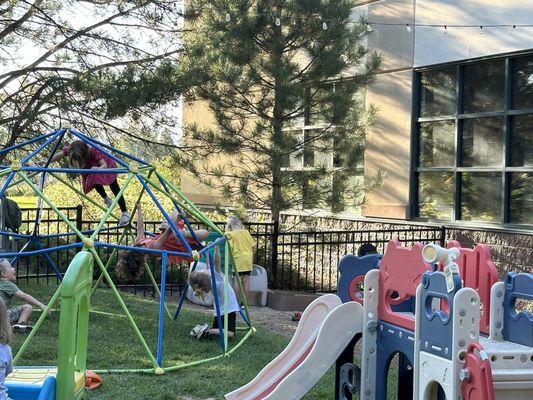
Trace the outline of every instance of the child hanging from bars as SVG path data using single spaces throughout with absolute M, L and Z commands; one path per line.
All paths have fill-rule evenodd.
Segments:
M 75 168 L 84 169 L 107 169 L 116 168 L 116 162 L 111 158 L 105 154 L 81 140 L 76 140 L 68 146 L 64 147 L 62 151 L 54 155 L 50 162 L 55 162 L 67 157 L 70 165 Z M 108 186 L 116 197 L 120 191 L 117 179 L 117 173 L 81 173 L 83 192 L 86 194 L 95 189 L 102 198 L 106 206 L 110 206 L 112 201 L 107 194 L 104 186 Z M 126 204 L 123 195 L 118 200 L 118 204 L 122 213 L 119 221 L 119 225 L 124 225 L 128 223 L 130 218 L 130 214 L 127 210 Z

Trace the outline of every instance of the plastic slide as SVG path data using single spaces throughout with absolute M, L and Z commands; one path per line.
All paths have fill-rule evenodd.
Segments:
M 355 335 L 362 331 L 363 309 L 360 303 L 354 302 L 342 303 L 338 296 L 331 294 L 326 294 L 313 301 L 306 309 L 301 318 L 297 331 L 286 348 L 272 361 L 248 384 L 226 395 L 226 400 L 276 400 L 299 399 L 312 388 L 334 362 Z

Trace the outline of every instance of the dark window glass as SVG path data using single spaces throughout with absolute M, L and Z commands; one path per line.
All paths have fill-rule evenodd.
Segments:
M 467 167 L 494 166 L 501 166 L 503 162 L 503 118 L 477 118 L 475 119 L 468 119 L 464 120 L 462 144 L 462 161 L 461 165 Z
M 462 219 L 468 221 L 500 222 L 502 182 L 500 173 L 462 173 L 462 190 L 461 197 L 462 201 L 461 208 Z
M 520 167 L 525 166 L 529 167 L 533 166 L 533 115 L 513 116 L 513 124 L 511 140 L 511 166 L 516 166 Z
M 512 106 L 514 109 L 533 108 L 533 56 L 529 56 L 516 59 L 514 62 L 513 75 L 513 95 Z
M 455 122 L 451 121 L 443 121 L 441 122 L 429 122 L 420 124 L 420 144 L 419 165 L 426 167 L 438 167 L 453 166 L 455 158 Z
M 464 113 L 484 112 L 493 111 L 502 111 L 504 107 L 504 85 L 505 69 L 503 60 L 499 60 L 471 65 L 464 67 Z
M 421 72 L 421 79 L 420 113 L 422 117 L 430 116 L 449 115 L 455 114 L 456 110 L 456 67 L 423 72 Z
M 453 173 L 449 172 L 424 172 L 419 174 L 419 192 L 418 196 L 419 202 L 419 212 L 421 217 L 435 219 L 449 220 L 453 219 L 454 213 L 453 209 L 454 199 L 454 184 Z
M 518 224 L 533 224 L 533 172 L 520 172 L 511 174 L 510 195 L 510 222 Z

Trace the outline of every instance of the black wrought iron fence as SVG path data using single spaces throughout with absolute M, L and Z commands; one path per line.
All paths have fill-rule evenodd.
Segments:
M 326 292 L 335 291 L 338 277 L 337 264 L 343 255 L 356 252 L 358 247 L 365 242 L 373 243 L 381 253 L 387 242 L 395 237 L 407 246 L 415 243 L 444 242 L 445 230 L 441 227 L 416 227 L 385 229 L 369 229 L 353 231 L 323 231 L 281 232 L 277 223 L 245 223 L 254 240 L 254 263 L 266 268 L 269 279 L 269 287 L 299 291 Z M 54 266 L 63 274 L 78 248 L 68 248 L 52 252 L 46 256 L 38 255 L 23 257 L 15 261 L 19 280 L 44 280 L 48 282 L 57 278 Z M 32 241 L 27 246 L 28 238 L 18 238 L 15 248 L 19 250 L 26 245 L 26 250 L 40 246 L 46 248 L 74 243 L 79 240 L 69 227 L 52 209 L 44 208 L 37 229 L 41 238 L 38 242 Z M 104 223 L 104 229 L 98 234 L 97 241 L 132 245 L 135 239 L 133 229 L 129 235 L 124 229 L 117 227 L 116 222 L 111 221 Z M 81 231 L 88 234 L 95 229 L 99 221 L 84 217 L 81 206 L 59 208 L 60 212 Z M 183 263 L 169 267 L 167 274 L 167 290 L 170 295 L 180 294 L 187 276 L 189 265 Z M 134 283 L 123 282 L 116 285 L 124 289 L 145 295 L 155 295 L 155 290 L 148 275 L 138 282 Z M 23 209 L 23 224 L 20 230 L 22 234 L 31 234 L 35 227 L 36 209 Z M 99 247 L 98 251 L 103 263 L 107 265 L 109 272 L 113 277 L 116 253 L 111 248 Z M 160 278 L 160 261 L 154 258 L 149 258 L 149 265 L 157 283 Z M 160 221 L 147 221 L 144 226 L 147 231 L 156 231 Z M 224 222 L 215 223 L 223 230 Z M 95 276 L 99 275 L 99 268 L 95 268 Z

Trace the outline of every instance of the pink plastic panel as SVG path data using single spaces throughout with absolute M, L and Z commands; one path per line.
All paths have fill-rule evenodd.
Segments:
M 479 244 L 473 249 L 467 248 L 463 248 L 458 241 L 450 241 L 447 245 L 448 248 L 455 247 L 460 249 L 460 257 L 456 261 L 459 266 L 461 279 L 462 279 L 465 287 L 473 288 L 479 294 L 483 307 L 483 314 L 480 320 L 480 333 L 489 334 L 490 298 L 490 292 L 493 284 L 499 281 L 499 276 L 491 256 L 489 246 L 485 244 Z M 441 271 L 443 267 L 442 263 L 439 267 Z
M 379 271 L 379 293 L 378 316 L 380 320 L 391 323 L 414 332 L 415 324 L 413 316 L 408 314 L 393 311 L 391 306 L 399 304 L 415 296 L 417 288 L 425 271 L 432 270 L 431 265 L 423 261 L 422 254 L 423 245 L 419 242 L 411 248 L 402 247 L 397 239 L 389 241 L 384 255 L 382 259 Z M 394 292 L 398 294 L 392 298 Z

